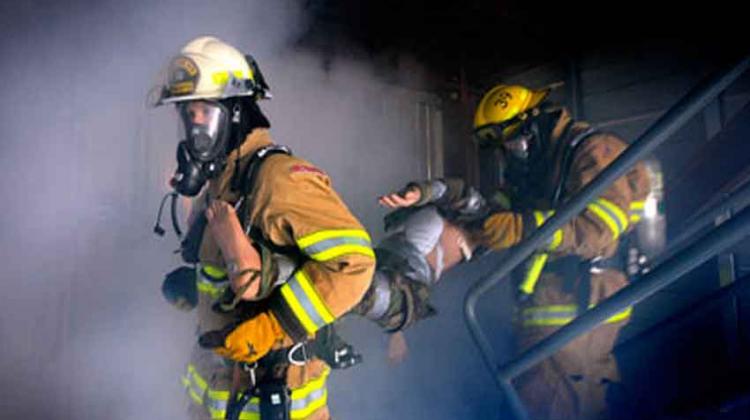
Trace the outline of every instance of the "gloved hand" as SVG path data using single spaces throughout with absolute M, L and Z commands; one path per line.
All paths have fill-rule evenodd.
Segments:
M 521 241 L 523 230 L 523 223 L 521 215 L 513 212 L 499 212 L 491 215 L 485 219 L 482 229 L 481 236 L 481 243 L 495 250 L 502 250 L 513 246 Z
M 162 284 L 162 293 L 166 300 L 180 310 L 189 311 L 196 307 L 198 302 L 198 292 L 196 282 L 196 275 L 195 268 L 184 266 L 178 268 L 167 274 Z
M 205 332 L 199 339 L 200 347 L 212 349 L 219 355 L 239 362 L 252 363 L 258 360 L 268 353 L 276 342 L 282 340 L 285 335 L 279 323 L 272 314 L 265 312 L 245 321 L 231 324 L 221 330 Z

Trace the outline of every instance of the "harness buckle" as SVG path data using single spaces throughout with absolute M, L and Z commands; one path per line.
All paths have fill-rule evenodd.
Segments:
M 307 353 L 306 342 L 303 341 L 298 343 L 291 347 L 287 354 L 287 358 L 290 364 L 297 366 L 303 366 L 308 362 L 309 358 Z M 301 350 L 301 359 L 296 359 L 295 354 Z
M 249 374 L 250 380 L 250 387 L 253 388 L 257 385 L 256 371 L 258 367 L 258 363 L 257 361 L 252 364 L 252 365 L 245 363 L 242 364 L 242 369 Z
M 598 274 L 603 272 L 604 268 L 599 265 L 604 259 L 602 256 L 596 256 L 589 261 L 589 272 L 592 274 Z

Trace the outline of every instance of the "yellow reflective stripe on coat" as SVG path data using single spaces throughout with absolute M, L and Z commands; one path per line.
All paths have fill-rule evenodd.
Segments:
M 539 252 L 532 256 L 528 263 L 526 273 L 523 280 L 519 286 L 519 290 L 528 295 L 532 295 L 549 257 L 549 254 L 545 252 Z M 544 212 L 538 210 L 533 212 L 537 227 L 542 226 L 546 220 L 554 214 L 554 211 L 548 211 Z M 554 234 L 548 248 L 552 250 L 556 249 L 561 244 L 563 237 L 562 229 L 558 229 Z
M 563 229 L 557 229 L 554 233 L 549 243 L 548 248 L 551 252 L 552 251 L 556 250 L 561 244 L 563 240 Z M 535 219 L 537 228 L 541 227 L 555 212 L 551 210 L 545 212 L 537 210 L 533 212 Z
M 216 420 L 225 419 L 228 402 L 230 395 L 229 391 L 221 390 L 216 390 L 210 389 L 207 393 L 207 397 L 205 405 L 212 419 Z M 260 420 L 260 402 L 258 397 L 252 397 L 241 410 L 239 419 L 244 420 Z
M 219 267 L 208 264 L 202 264 L 201 269 L 206 275 L 214 280 L 220 280 L 226 277 L 227 275 L 226 271 Z
M 631 305 L 624 310 L 616 314 L 609 318 L 606 322 L 609 323 L 614 323 L 622 321 L 627 319 L 631 316 L 633 308 Z
M 645 201 L 633 201 L 630 205 L 629 215 L 629 219 L 631 223 L 638 223 L 642 218 L 645 212 Z
M 609 228 L 613 235 L 613 239 L 617 239 L 623 233 L 628 229 L 628 217 L 623 210 L 608 200 L 603 198 L 599 198 L 587 206 L 588 210 L 590 211 L 603 221 Z
M 295 419 L 301 419 L 307 417 L 327 403 L 327 393 L 326 382 L 330 372 L 330 368 L 326 367 L 320 377 L 309 382 L 300 387 L 291 390 L 291 397 L 290 418 Z M 198 405 L 204 405 L 212 418 L 217 420 L 226 418 L 226 411 L 230 394 L 228 390 L 219 390 L 208 387 L 206 380 L 200 376 L 191 363 L 188 367 L 188 378 L 183 378 L 183 385 L 190 390 L 187 383 L 202 384 L 200 399 L 193 398 Z M 239 420 L 260 420 L 260 402 L 258 397 L 252 397 L 243 408 L 239 416 Z
M 229 284 L 229 281 L 225 271 L 223 269 L 207 264 L 200 266 L 197 278 L 197 288 L 199 292 L 209 295 L 213 299 L 217 299 L 222 295 Z
M 290 415 L 291 419 L 301 419 L 307 417 L 318 409 L 326 405 L 327 401 L 327 396 L 326 381 L 331 369 L 327 367 L 319 378 L 309 382 L 303 386 L 292 390 L 291 395 L 291 404 Z
M 204 396 L 208 388 L 207 382 L 197 372 L 193 364 L 188 364 L 186 375 L 182 377 L 182 381 L 183 385 L 194 402 L 200 405 L 204 403 Z
M 297 242 L 298 247 L 307 255 L 314 260 L 319 261 L 328 261 L 347 254 L 363 254 L 374 258 L 374 253 L 369 234 L 365 231 L 361 229 L 344 229 L 340 230 L 330 230 L 320 231 L 310 235 L 300 238 Z
M 544 212 L 538 210 L 533 212 L 535 219 L 536 223 L 536 227 L 540 227 L 544 222 L 546 219 Z
M 537 326 L 561 326 L 570 322 L 578 316 L 578 305 L 547 305 L 545 306 L 540 306 L 524 308 L 521 315 L 522 325 L 530 327 Z M 605 321 L 607 323 L 615 323 L 625 320 L 630 317 L 633 307 L 629 307 L 624 310 L 614 315 Z M 594 307 L 592 304 L 589 309 Z
M 197 286 L 199 292 L 209 295 L 213 299 L 217 299 L 223 294 L 225 290 L 228 286 L 228 282 L 221 284 L 217 285 L 210 282 L 200 281 L 199 279 Z
M 519 286 L 519 289 L 524 293 L 529 295 L 533 294 L 536 285 L 539 279 L 549 257 L 549 254 L 545 253 L 537 253 L 532 256 L 529 262 L 525 277 Z
M 322 327 L 333 322 L 335 318 L 315 290 L 307 274 L 302 270 L 298 270 L 292 278 L 280 288 L 282 296 L 291 309 L 294 314 L 309 334 L 313 333 Z

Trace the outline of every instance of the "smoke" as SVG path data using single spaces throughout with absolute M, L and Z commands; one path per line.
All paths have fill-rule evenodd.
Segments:
M 4 418 L 111 419 L 184 418 L 186 400 L 179 381 L 195 336 L 193 318 L 170 307 L 160 297 L 161 275 L 178 265 L 173 238 L 158 239 L 150 233 L 155 211 L 175 163 L 176 119 L 170 109 L 146 110 L 146 94 L 162 65 L 188 40 L 200 34 L 213 34 L 253 54 L 266 75 L 275 98 L 262 105 L 272 122 L 275 139 L 326 170 L 351 210 L 378 236 L 383 211 L 376 206 L 375 196 L 427 173 L 417 117 L 421 106 L 435 106 L 434 98 L 393 82 L 419 87 L 423 73 L 412 61 L 404 73 L 366 60 L 367 55 L 324 55 L 297 46 L 308 24 L 301 2 L 286 0 L 239 1 L 81 2 L 8 2 L 0 6 L 1 60 L 0 162 L 4 173 L 1 258 L 4 262 L 0 306 L 0 408 Z M 394 402 L 409 390 L 397 387 L 384 363 L 382 332 L 360 321 L 347 321 L 346 333 L 363 345 L 369 368 L 349 371 L 332 380 L 330 393 L 334 416 L 345 418 L 383 418 L 379 403 L 390 400 L 393 417 L 416 417 L 421 403 L 413 403 L 409 416 Z M 365 394 L 368 386 L 388 392 L 386 396 Z

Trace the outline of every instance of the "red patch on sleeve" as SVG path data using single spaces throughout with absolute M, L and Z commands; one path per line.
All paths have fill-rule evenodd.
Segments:
M 293 165 L 290 170 L 290 173 L 313 173 L 325 176 L 327 175 L 321 170 L 317 168 L 312 166 L 304 165 L 296 164 L 298 165 Z

